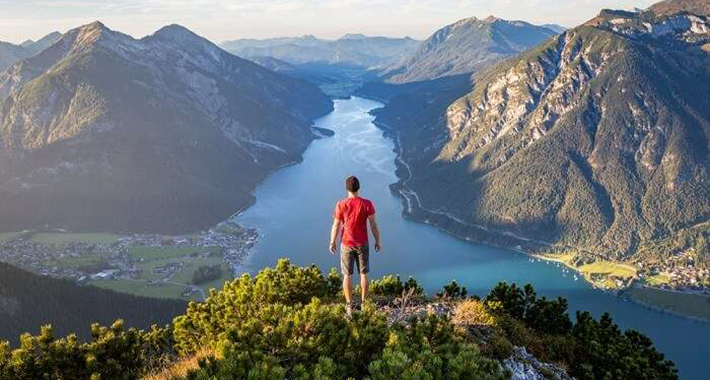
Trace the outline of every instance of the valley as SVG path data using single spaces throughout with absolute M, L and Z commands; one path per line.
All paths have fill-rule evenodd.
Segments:
M 72 281 L 80 285 L 91 285 L 120 292 L 149 297 L 194 300 L 203 301 L 211 288 L 218 288 L 238 271 L 249 250 L 259 238 L 254 230 L 246 230 L 235 224 L 222 223 L 207 231 L 184 236 L 173 236 L 142 234 L 124 236 L 109 234 L 76 234 L 57 232 L 27 232 L 8 234 L 0 240 L 0 247 L 3 253 L 3 261 L 38 274 Z M 194 274 L 201 268 L 217 268 L 218 275 L 205 281 L 198 281 Z
M 226 306 L 219 316 L 227 325 L 267 306 L 296 315 L 310 309 L 342 319 L 342 311 L 333 304 L 341 279 L 322 275 L 339 266 L 339 258 L 329 254 L 327 244 L 335 203 L 345 196 L 342 180 L 353 174 L 361 180 L 363 197 L 373 200 L 384 243 L 382 252 L 370 253 L 372 274 L 379 292 L 398 278 L 416 278 L 419 314 L 454 315 L 452 304 L 466 301 L 459 284 L 481 309 L 503 319 L 483 329 L 522 338 L 504 349 L 470 328 L 463 339 L 476 335 L 478 349 L 497 360 L 526 357 L 526 348 L 549 357 L 533 359 L 560 365 L 612 335 L 599 351 L 601 360 L 621 340 L 635 341 L 622 349 L 654 346 L 676 365 L 682 379 L 704 378 L 710 369 L 702 353 L 710 334 L 710 102 L 705 83 L 710 83 L 710 7 L 707 0 L 666 0 L 647 9 L 603 10 L 587 22 L 571 28 L 490 17 L 467 17 L 439 28 L 425 39 L 347 34 L 330 40 L 312 36 L 232 39 L 216 44 L 175 23 L 138 38 L 111 29 L 98 21 L 21 44 L 0 43 L 0 274 L 0 315 L 9 321 L 0 331 L 0 374 L 20 333 L 56 321 L 61 335 L 77 331 L 81 340 L 97 334 L 90 322 L 111 323 L 111 313 L 126 319 L 137 339 L 157 339 L 173 361 L 187 338 L 194 354 L 206 340 L 232 349 L 261 338 L 263 331 L 234 331 L 204 338 L 178 336 L 180 332 L 210 328 L 211 305 Z M 263 287 L 272 281 L 293 290 L 303 285 L 273 274 L 298 272 L 316 278 L 313 300 Z M 664 359 L 646 348 L 614 360 L 638 359 L 626 373 Z M 375 308 L 405 311 L 409 301 L 405 285 Z M 590 342 L 589 332 L 614 329 L 615 333 Z M 366 307 L 345 322 L 357 324 Z M 152 321 L 168 327 L 148 329 Z M 44 286 L 52 291 L 34 297 Z

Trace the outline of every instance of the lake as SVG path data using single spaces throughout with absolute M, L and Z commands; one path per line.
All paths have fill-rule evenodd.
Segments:
M 332 267 L 339 267 L 339 258 L 328 253 L 329 234 L 335 203 L 345 196 L 344 179 L 351 174 L 359 177 L 362 187 L 360 195 L 374 201 L 383 241 L 383 251 L 378 253 L 371 252 L 372 278 L 387 274 L 399 274 L 405 279 L 411 275 L 421 282 L 429 294 L 433 294 L 455 279 L 472 293 L 483 296 L 500 281 L 514 282 L 520 285 L 531 283 L 539 294 L 551 297 L 561 296 L 568 299 L 572 317 L 575 310 L 588 310 L 598 317 L 607 310 L 622 328 L 633 328 L 651 337 L 660 351 L 677 364 L 682 379 L 706 379 L 710 370 L 710 361 L 706 350 L 710 336 L 710 323 L 704 323 L 655 311 L 598 290 L 568 270 L 553 263 L 535 260 L 514 251 L 473 244 L 454 238 L 433 227 L 403 219 L 401 200 L 390 192 L 389 185 L 396 182 L 393 145 L 372 122 L 370 110 L 381 107 L 382 103 L 360 98 L 336 100 L 334 112 L 316 121 L 316 126 L 336 131 L 335 137 L 314 141 L 306 152 L 302 163 L 275 172 L 256 189 L 256 204 L 237 217 L 237 221 L 244 226 L 258 228 L 261 238 L 244 265 L 246 271 L 255 272 L 266 266 L 273 266 L 279 258 L 287 258 L 299 265 L 317 264 L 325 271 Z

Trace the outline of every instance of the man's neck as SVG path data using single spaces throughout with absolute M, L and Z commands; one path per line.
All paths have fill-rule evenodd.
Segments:
M 356 192 L 348 192 L 348 198 L 356 198 L 358 197 L 358 193 Z

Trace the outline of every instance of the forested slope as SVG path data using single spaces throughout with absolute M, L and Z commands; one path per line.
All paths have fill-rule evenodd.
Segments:
M 163 300 L 133 296 L 88 286 L 78 286 L 71 282 L 37 275 L 12 266 L 0 261 L 0 339 L 6 339 L 17 345 L 20 334 L 25 332 L 38 333 L 41 325 L 52 324 L 57 335 L 65 335 L 73 332 L 83 339 L 91 338 L 89 326 L 93 323 L 110 324 L 117 319 L 124 319 L 127 326 L 146 329 L 153 324 L 162 326 L 170 322 L 172 318 L 184 311 L 187 302 L 172 300 Z

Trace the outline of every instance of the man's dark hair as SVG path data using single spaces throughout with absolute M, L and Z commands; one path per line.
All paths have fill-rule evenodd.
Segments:
M 350 192 L 358 192 L 360 188 L 360 184 L 358 178 L 354 176 L 351 176 L 346 179 L 345 184 L 346 189 Z

